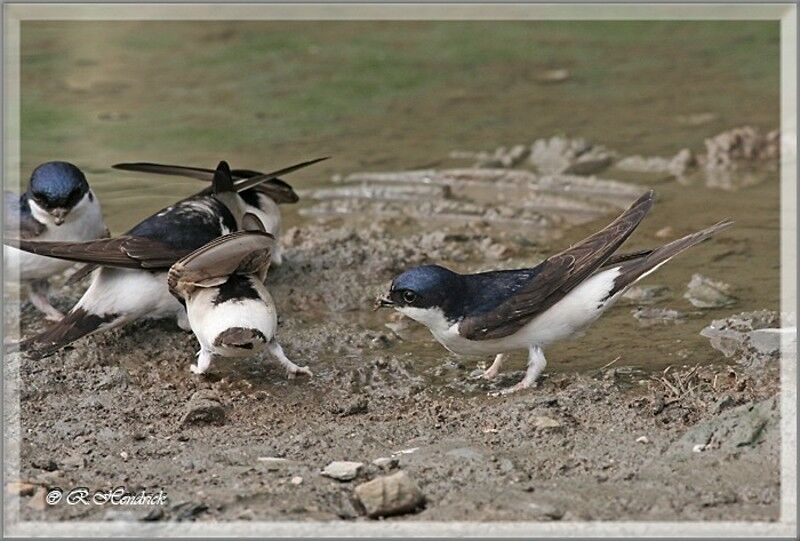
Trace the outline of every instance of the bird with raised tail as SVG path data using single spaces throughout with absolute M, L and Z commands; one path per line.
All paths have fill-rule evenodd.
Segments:
M 608 226 L 562 252 L 552 256 L 533 268 L 485 272 L 476 274 L 460 274 L 436 265 L 420 266 L 408 270 L 393 279 L 388 296 L 377 300 L 377 306 L 391 307 L 428 327 L 436 340 L 453 353 L 472 356 L 495 355 L 494 362 L 482 376 L 487 379 L 495 378 L 508 352 L 518 350 L 528 350 L 528 364 L 525 376 L 519 383 L 496 394 L 506 394 L 528 388 L 534 384 L 546 366 L 543 347 L 569 336 L 593 322 L 617 301 L 629 287 L 658 268 L 679 253 L 703 241 L 733 223 L 727 220 L 654 249 L 624 254 L 614 254 L 640 223 L 653 205 L 653 191 L 645 194 Z
M 100 202 L 91 189 L 83 172 L 73 164 L 60 161 L 42 163 L 32 173 L 26 191 L 20 195 L 4 191 L 4 225 L 7 233 L 16 234 L 22 239 L 41 241 L 84 241 L 107 237 L 108 231 L 103 219 Z M 59 321 L 64 315 L 49 302 L 49 279 L 71 267 L 73 262 L 35 255 L 9 246 L 4 246 L 4 263 L 6 280 L 12 283 L 17 282 L 28 286 L 28 299 L 50 321 Z
M 278 205 L 296 203 L 300 198 L 289 184 L 278 178 L 272 178 L 267 182 L 240 193 L 248 211 L 258 217 L 264 226 L 266 231 L 278 239 L 282 230 L 282 218 L 280 209 Z M 151 163 L 147 162 L 114 164 L 114 168 L 122 170 L 185 177 L 211 182 L 216 170 L 197 167 Z M 231 176 L 235 181 L 257 177 L 264 174 L 260 172 L 246 169 L 231 169 Z M 281 245 L 277 241 L 272 256 L 272 264 L 278 265 L 282 264 L 283 252 Z
M 286 369 L 290 380 L 298 374 L 313 375 L 307 367 L 299 367 L 288 359 L 276 338 L 277 318 L 275 304 L 264 284 L 275 240 L 271 234 L 261 231 L 239 231 L 214 240 L 178 261 L 169 269 L 168 280 L 170 292 L 186 305 L 189 323 L 200 345 L 197 362 L 189 367 L 194 374 L 203 374 L 208 370 L 213 359 L 219 357 L 248 357 L 257 355 L 266 350 Z
M 85 335 L 119 326 L 140 318 L 157 318 L 175 316 L 180 327 L 190 331 L 190 326 L 184 306 L 170 293 L 167 283 L 167 271 L 178 260 L 223 235 L 246 228 L 246 222 L 260 221 L 247 202 L 247 193 L 279 177 L 322 160 L 316 159 L 297 164 L 271 173 L 234 180 L 226 162 L 220 162 L 209 187 L 197 194 L 180 201 L 147 218 L 119 237 L 88 242 L 43 242 L 25 239 L 4 239 L 5 244 L 39 255 L 86 264 L 73 277 L 81 277 L 93 271 L 91 284 L 80 300 L 59 322 L 40 333 L 17 344 L 20 349 L 41 356 L 51 354 Z

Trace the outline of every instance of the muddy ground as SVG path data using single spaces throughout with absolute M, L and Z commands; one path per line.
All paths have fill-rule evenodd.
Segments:
M 664 305 L 687 311 L 689 323 L 641 327 L 630 313 L 635 304 L 623 304 L 608 315 L 616 324 L 600 324 L 577 349 L 555 350 L 579 353 L 579 364 L 561 364 L 556 355 L 538 388 L 501 398 L 487 397 L 487 391 L 509 386 L 522 376 L 520 357 L 493 383 L 473 379 L 484 359 L 459 358 L 444 351 L 421 328 L 387 313 L 371 313 L 371 302 L 397 271 L 427 261 L 449 262 L 464 270 L 535 262 L 609 219 L 605 216 L 572 228 L 564 226 L 557 237 L 525 244 L 517 232 L 486 234 L 486 224 L 417 234 L 407 219 L 380 217 L 358 224 L 331 216 L 285 232 L 286 264 L 272 269 L 267 282 L 280 310 L 279 338 L 290 358 L 313 369 L 314 377 L 289 380 L 275 362 L 253 359 L 217 362 L 209 375 L 197 378 L 187 370 L 196 349 L 194 337 L 167 320 L 143 322 L 81 340 L 67 350 L 39 361 L 10 355 L 9 376 L 19 375 L 21 416 L 20 481 L 34 486 L 15 487 L 23 520 L 369 520 L 354 495 L 354 486 L 398 468 L 407 473 L 424 494 L 424 504 L 391 520 L 778 520 L 780 507 L 778 363 L 775 359 L 744 363 L 715 351 L 696 331 L 712 319 L 755 308 L 752 300 L 713 310 L 694 310 L 681 296 L 694 267 L 711 273 L 752 257 L 757 244 L 743 237 L 697 248 L 697 258 L 674 264 Z M 117 486 L 168 493 L 167 506 L 120 508 L 44 503 L 46 487 L 103 489 Z M 365 463 L 354 480 L 340 481 L 320 475 L 326 464 L 344 460 Z M 55 301 L 64 310 L 77 300 L 85 285 L 56 289 Z M 30 304 L 23 303 L 21 325 L 25 335 L 43 326 Z M 673 181 L 660 187 L 668 206 L 671 194 L 688 189 Z M 639 244 L 653 244 L 657 222 L 645 226 Z M 395 457 L 397 462 L 379 467 L 370 462 L 381 457 Z

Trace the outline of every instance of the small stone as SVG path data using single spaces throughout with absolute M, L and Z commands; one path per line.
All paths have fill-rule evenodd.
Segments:
M 372 464 L 381 469 L 388 470 L 395 468 L 399 465 L 399 460 L 395 457 L 380 457 L 372 461 Z
M 676 310 L 652 307 L 639 307 L 631 311 L 634 317 L 643 327 L 648 327 L 661 324 L 680 323 L 685 318 L 685 314 Z
M 122 461 L 127 461 L 128 457 L 129 459 L 129 455 L 126 451 L 122 451 L 121 453 L 120 451 L 120 457 L 124 460 Z
M 739 352 L 755 351 L 763 357 L 764 353 L 759 352 L 758 347 L 751 344 L 751 339 L 755 331 L 773 328 L 781 322 L 781 316 L 778 312 L 767 310 L 744 312 L 723 319 L 713 320 L 710 325 L 704 328 L 700 334 L 709 339 L 711 346 L 720 351 L 728 358 Z M 756 341 L 767 337 L 756 335 Z M 787 317 L 787 323 L 792 324 L 792 319 Z M 759 347 L 768 347 L 762 341 Z
M 640 437 L 636 439 L 637 444 L 638 443 L 647 444 L 649 443 L 649 438 L 646 436 L 640 436 Z
M 363 466 L 363 463 L 359 462 L 343 461 L 334 461 L 326 466 L 321 473 L 325 476 L 341 481 L 349 481 L 355 478 L 358 474 Z
M 558 83 L 566 81 L 570 78 L 570 72 L 566 69 L 560 68 L 558 69 L 552 69 L 541 72 L 536 78 L 538 82 L 545 83 Z
M 706 446 L 705 444 L 697 444 L 693 446 L 692 451 L 692 452 L 697 453 L 703 452 L 705 450 Z
M 142 521 L 147 522 L 151 522 L 158 521 L 164 518 L 165 514 L 164 515 L 164 511 L 161 507 L 157 507 L 150 510 L 146 515 L 141 518 Z
M 671 226 L 665 226 L 657 231 L 654 236 L 657 238 L 662 239 L 672 238 L 674 235 L 674 228 Z
M 630 302 L 638 304 L 652 304 L 666 297 L 669 290 L 666 286 L 660 285 L 649 285 L 645 286 L 634 286 L 630 288 L 623 294 L 622 298 Z
M 303 478 L 300 476 L 295 476 L 291 479 L 290 483 L 297 486 L 303 483 Z
M 373 480 L 358 485 L 355 489 L 355 494 L 369 517 L 374 518 L 409 513 L 419 508 L 425 501 L 424 496 L 415 482 L 402 470 L 391 475 L 379 477 Z
M 26 496 L 31 496 L 35 493 L 37 486 L 34 484 L 16 481 L 17 482 L 11 482 L 6 485 L 6 493 L 10 495 Z
M 735 303 L 737 299 L 728 294 L 730 286 L 722 282 L 712 280 L 699 274 L 694 274 L 687 287 L 687 292 L 683 295 L 693 306 L 701 308 L 717 308 L 731 305 Z
M 177 521 L 191 520 L 208 510 L 208 506 L 199 502 L 186 501 L 176 504 L 171 510 L 174 516 Z
M 537 416 L 532 419 L 531 423 L 534 427 L 540 429 L 560 428 L 562 425 L 560 422 L 554 419 L 544 416 Z
M 191 398 L 186 406 L 185 412 L 181 420 L 181 425 L 184 426 L 196 424 L 222 424 L 225 420 L 225 412 L 215 392 L 208 390 L 198 390 Z

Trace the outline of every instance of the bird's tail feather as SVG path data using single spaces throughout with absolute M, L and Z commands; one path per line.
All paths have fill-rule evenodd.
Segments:
M 78 306 L 65 315 L 63 319 L 35 336 L 21 341 L 11 347 L 27 353 L 32 356 L 39 358 L 51 355 L 73 342 L 96 331 L 118 325 L 122 319 L 116 314 L 97 315 L 89 312 L 85 309 Z
M 632 254 L 626 259 L 624 255 L 619 258 L 623 262 L 620 266 L 620 276 L 615 279 L 615 287 L 612 294 L 628 286 L 654 271 L 660 266 L 681 252 L 706 240 L 718 232 L 731 226 L 734 222 L 727 219 L 695 233 L 688 235 L 655 249 Z

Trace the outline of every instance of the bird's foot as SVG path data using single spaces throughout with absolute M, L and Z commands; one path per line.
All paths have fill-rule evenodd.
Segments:
M 508 395 L 512 394 L 516 392 L 530 388 L 534 388 L 539 385 L 535 382 L 531 382 L 525 379 L 511 387 L 503 389 L 496 391 L 489 392 L 488 396 L 492 397 L 496 397 Z
M 201 375 L 208 371 L 210 367 L 212 358 L 212 354 L 206 351 L 201 349 L 197 354 L 198 360 L 197 364 L 190 365 L 190 371 L 194 374 Z
M 490 380 L 494 379 L 497 375 L 499 371 L 494 369 L 493 371 L 491 367 L 477 374 L 470 375 L 470 379 L 475 381 L 482 380 Z
M 301 367 L 293 364 L 291 366 L 287 366 L 287 378 L 292 381 L 299 374 L 306 375 L 309 377 L 313 377 L 312 371 L 306 366 Z

